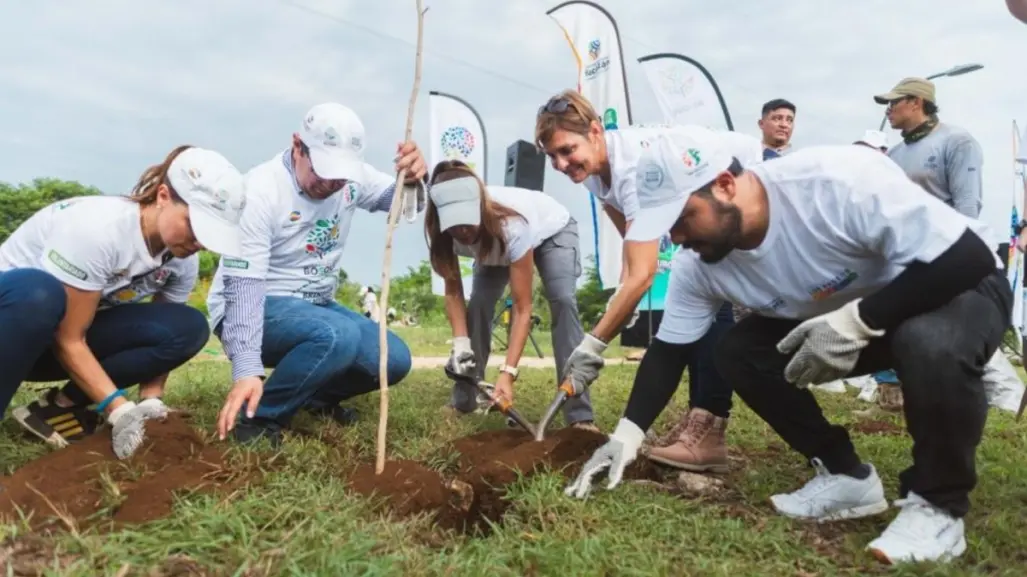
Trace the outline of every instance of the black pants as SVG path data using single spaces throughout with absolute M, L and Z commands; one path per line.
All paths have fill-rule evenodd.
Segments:
M 731 410 L 733 392 L 730 384 L 717 369 L 715 355 L 718 344 L 735 324 L 733 309 L 731 303 L 725 303 L 718 312 L 713 323 L 707 333 L 697 343 L 698 347 L 693 362 L 688 365 L 689 379 L 689 406 L 704 409 L 719 417 L 728 418 Z
M 913 464 L 900 474 L 899 495 L 904 497 L 910 490 L 954 516 L 963 517 L 969 509 L 969 494 L 976 485 L 975 457 L 989 409 L 981 378 L 986 364 L 999 346 L 1010 321 L 1013 295 L 1004 276 L 997 272 L 942 307 L 910 319 L 884 337 L 874 340 L 863 352 L 852 374 L 859 375 L 894 367 L 901 382 L 907 426 L 913 441 Z M 775 345 L 799 322 L 751 315 L 739 321 L 721 340 L 716 355 L 717 366 L 739 397 L 780 435 L 785 442 L 808 459 L 818 457 L 833 474 L 848 471 L 860 463 L 845 427 L 828 423 L 812 393 L 786 382 L 782 371 L 791 358 L 778 352 Z

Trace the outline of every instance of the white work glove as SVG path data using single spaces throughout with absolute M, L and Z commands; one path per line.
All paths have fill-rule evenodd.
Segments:
M 631 316 L 625 324 L 623 328 L 626 329 L 630 329 L 637 321 L 640 315 L 637 305 L 633 311 Z M 619 284 L 611 296 L 606 303 L 604 313 L 609 311 L 610 305 L 622 289 L 623 284 Z
M 584 338 L 580 344 L 573 350 L 565 364 L 563 372 L 565 381 L 570 382 L 574 390 L 575 397 L 584 393 L 593 382 L 598 378 L 599 372 L 604 366 L 602 355 L 608 345 L 590 334 L 585 334 Z
M 112 427 L 112 444 L 114 453 L 118 459 L 124 459 L 130 457 L 141 445 L 145 437 L 145 430 L 144 421 L 152 419 L 160 418 L 152 403 L 146 406 L 129 401 L 122 404 L 109 415 L 107 421 Z
M 783 372 L 787 381 L 804 389 L 812 384 L 832 381 L 849 375 L 857 363 L 860 353 L 869 343 L 871 338 L 884 336 L 884 330 L 872 330 L 859 318 L 858 305 L 861 299 L 856 299 L 836 310 L 804 321 L 783 338 L 777 345 L 778 351 L 783 354 L 795 353 Z
M 584 465 L 576 480 L 564 489 L 565 495 L 583 499 L 590 493 L 593 478 L 604 469 L 609 468 L 607 490 L 615 488 L 620 482 L 627 466 L 634 461 L 645 437 L 645 433 L 636 424 L 623 417 L 619 422 L 617 427 L 606 443 L 596 450 L 590 458 Z
M 476 366 L 474 355 L 471 347 L 471 343 L 469 337 L 454 337 L 450 356 L 444 368 L 446 375 L 455 380 L 462 378 L 469 378 L 473 377 Z
M 160 398 L 155 397 L 142 400 L 137 406 L 146 410 L 146 419 L 161 419 L 166 418 L 171 410 Z

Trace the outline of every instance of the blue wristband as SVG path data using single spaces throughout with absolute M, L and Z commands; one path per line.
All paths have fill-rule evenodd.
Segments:
M 102 401 L 98 404 L 95 410 L 96 412 L 101 413 L 105 410 L 108 405 L 116 398 L 121 397 L 125 395 L 125 390 L 119 389 L 109 395 Z

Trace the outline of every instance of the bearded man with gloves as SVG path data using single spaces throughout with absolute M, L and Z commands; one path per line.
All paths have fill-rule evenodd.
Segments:
M 719 341 L 714 357 L 720 372 L 743 401 L 815 469 L 816 477 L 796 491 L 770 497 L 776 510 L 787 517 L 822 522 L 880 514 L 888 509 L 884 488 L 874 466 L 860 460 L 845 428 L 827 421 L 808 385 L 893 367 L 903 383 L 905 419 L 913 440 L 912 465 L 900 474 L 898 513 L 890 525 L 866 547 L 882 562 L 945 561 L 961 555 L 966 547 L 963 521 L 976 480 L 975 457 L 987 416 L 987 402 L 981 374 L 1009 324 L 1013 295 L 988 242 L 986 226 L 923 192 L 896 164 L 877 151 L 851 146 L 812 147 L 744 171 L 715 143 L 695 142 L 689 147 L 701 161 L 683 164 L 673 176 L 679 195 L 658 200 L 665 218 L 673 218 L 672 239 L 692 251 L 680 251 L 672 266 L 679 267 L 678 283 L 668 288 L 667 311 L 690 321 L 668 333 L 661 329 L 640 365 L 624 416 L 607 443 L 595 452 L 566 493 L 581 498 L 589 494 L 593 477 L 609 467 L 608 489 L 616 486 L 641 447 L 645 431 L 670 401 L 685 365 L 697 354 L 696 345 L 725 301 L 753 310 Z M 602 357 L 584 348 L 571 357 L 571 374 L 586 386 L 602 368 Z

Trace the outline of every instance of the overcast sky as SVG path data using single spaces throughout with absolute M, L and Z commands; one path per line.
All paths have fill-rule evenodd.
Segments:
M 356 109 L 367 126 L 370 162 L 389 172 L 395 145 L 402 136 L 413 74 L 416 19 L 414 0 L 88 0 L 5 1 L 0 11 L 0 136 L 0 180 L 23 183 L 41 175 L 78 180 L 112 193 L 125 194 L 144 167 L 161 159 L 175 145 L 187 143 L 218 149 L 244 171 L 286 147 L 307 108 L 332 99 Z M 985 219 L 994 226 L 1006 226 L 1012 192 L 1011 121 L 1027 122 L 1027 83 L 1018 54 L 1027 54 L 1027 27 L 1010 17 L 1002 0 L 815 0 L 702 2 L 698 0 L 602 0 L 621 28 L 634 122 L 662 121 L 636 58 L 655 52 L 677 52 L 696 58 L 712 72 L 726 98 L 737 130 L 756 135 L 760 105 L 779 96 L 798 104 L 795 146 L 851 142 L 879 123 L 884 110 L 870 98 L 907 75 L 928 75 L 968 61 L 986 66 L 971 75 L 936 80 L 942 119 L 969 129 L 985 148 Z M 516 139 L 531 140 L 535 110 L 550 94 L 575 85 L 575 63 L 558 26 L 545 13 L 556 0 L 432 0 L 426 19 L 424 73 L 414 129 L 417 141 L 428 138 L 427 91 L 440 89 L 468 100 L 483 116 L 489 138 L 491 183 L 502 184 L 505 148 Z M 358 281 L 379 283 L 385 231 L 383 215 L 359 214 L 348 237 L 343 266 Z M 592 244 L 587 192 L 549 169 L 545 190 L 571 208 L 581 226 L 583 254 L 589 254 Z M 396 234 L 393 262 L 397 274 L 427 256 L 419 220 Z

